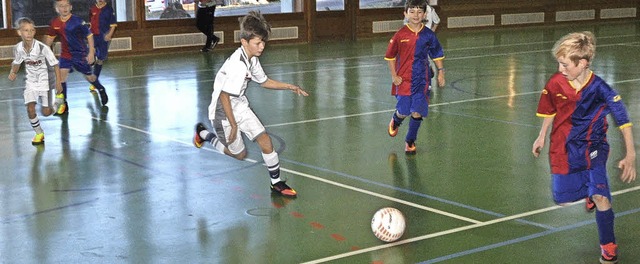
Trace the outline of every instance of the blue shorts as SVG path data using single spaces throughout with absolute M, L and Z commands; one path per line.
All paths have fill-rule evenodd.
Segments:
M 107 59 L 108 55 L 108 51 L 110 42 L 109 41 L 105 41 L 103 35 L 93 35 L 94 40 L 95 54 L 96 58 L 99 60 L 104 61 Z
M 606 197 L 611 201 L 611 196 L 606 169 L 606 166 L 598 166 L 588 170 L 567 174 L 552 174 L 552 189 L 554 202 L 558 204 L 574 202 L 597 194 Z
M 397 102 L 396 107 L 397 112 L 401 115 L 406 116 L 410 115 L 414 112 L 419 113 L 423 117 L 427 117 L 428 114 L 429 98 L 428 94 L 431 92 L 428 90 L 426 95 L 422 92 L 414 94 L 408 96 L 396 95 Z
M 93 73 L 91 66 L 87 62 L 86 58 L 71 58 L 73 59 L 60 58 L 59 61 L 59 67 L 62 69 L 70 69 L 70 71 L 76 70 L 81 73 L 85 75 L 92 75 Z

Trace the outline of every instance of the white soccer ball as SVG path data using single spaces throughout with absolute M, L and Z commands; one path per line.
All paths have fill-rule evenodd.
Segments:
M 402 213 L 397 209 L 390 207 L 384 207 L 386 208 L 379 209 L 374 215 L 371 222 L 371 227 L 374 234 L 377 238 L 385 242 L 392 242 L 397 240 L 403 235 L 405 228 L 405 219 Z

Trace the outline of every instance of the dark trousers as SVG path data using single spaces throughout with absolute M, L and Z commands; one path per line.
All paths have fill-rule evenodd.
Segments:
M 214 15 L 216 6 L 215 5 L 211 7 L 198 8 L 196 15 L 196 26 L 202 33 L 206 35 L 206 40 L 204 48 L 208 49 L 211 48 L 213 42 L 216 41 L 216 42 L 220 39 L 214 35 Z

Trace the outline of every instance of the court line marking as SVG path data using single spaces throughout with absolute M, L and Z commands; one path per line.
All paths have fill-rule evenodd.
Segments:
M 285 168 L 281 166 L 280 170 L 307 178 L 343 188 L 373 196 L 398 203 L 438 214 L 463 221 L 476 224 L 481 223 L 481 221 L 458 215 L 437 209 L 410 202 L 374 192 L 325 179 L 305 173 Z M 150 136 L 161 138 L 173 142 L 188 146 L 192 146 L 192 142 L 185 142 L 165 135 L 157 134 L 141 129 L 111 121 L 102 119 L 86 114 L 87 117 L 99 121 L 104 122 L 123 128 L 146 134 Z M 204 150 L 224 155 L 215 150 L 207 148 L 202 148 Z M 255 163 L 260 163 L 259 161 L 247 158 L 244 161 Z
M 498 248 L 527 241 L 533 239 L 542 237 L 556 233 L 574 229 L 596 223 L 596 219 L 592 219 L 573 224 L 564 226 L 541 232 L 509 240 L 488 245 L 448 255 L 425 261 L 419 262 L 420 264 L 424 264 L 435 263 L 454 259 L 460 257 L 482 252 L 489 250 Z M 618 213 L 616 213 L 616 218 L 620 217 L 634 214 L 640 212 L 640 207 L 635 209 L 626 211 Z
M 325 262 L 339 259 L 373 251 L 384 249 L 396 246 L 438 237 L 472 229 L 478 228 L 526 217 L 542 213 L 559 209 L 565 207 L 583 203 L 585 201 L 578 201 L 565 206 L 561 206 L 557 205 L 545 208 L 535 210 L 514 215 L 465 226 L 442 231 L 424 235 L 399 241 L 349 252 L 328 257 L 305 262 L 302 264 L 312 264 Z M 640 190 L 640 186 L 635 187 L 615 192 L 612 192 L 612 196 L 623 194 L 628 192 Z M 553 231 L 551 230 L 545 231 L 542 233 Z

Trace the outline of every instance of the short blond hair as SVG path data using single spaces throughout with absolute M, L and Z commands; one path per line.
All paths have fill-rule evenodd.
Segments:
M 552 55 L 556 58 L 564 57 L 569 59 L 577 65 L 581 59 L 585 59 L 589 64 L 595 57 L 596 42 L 594 34 L 588 31 L 576 32 L 565 35 L 554 44 L 552 51 Z

